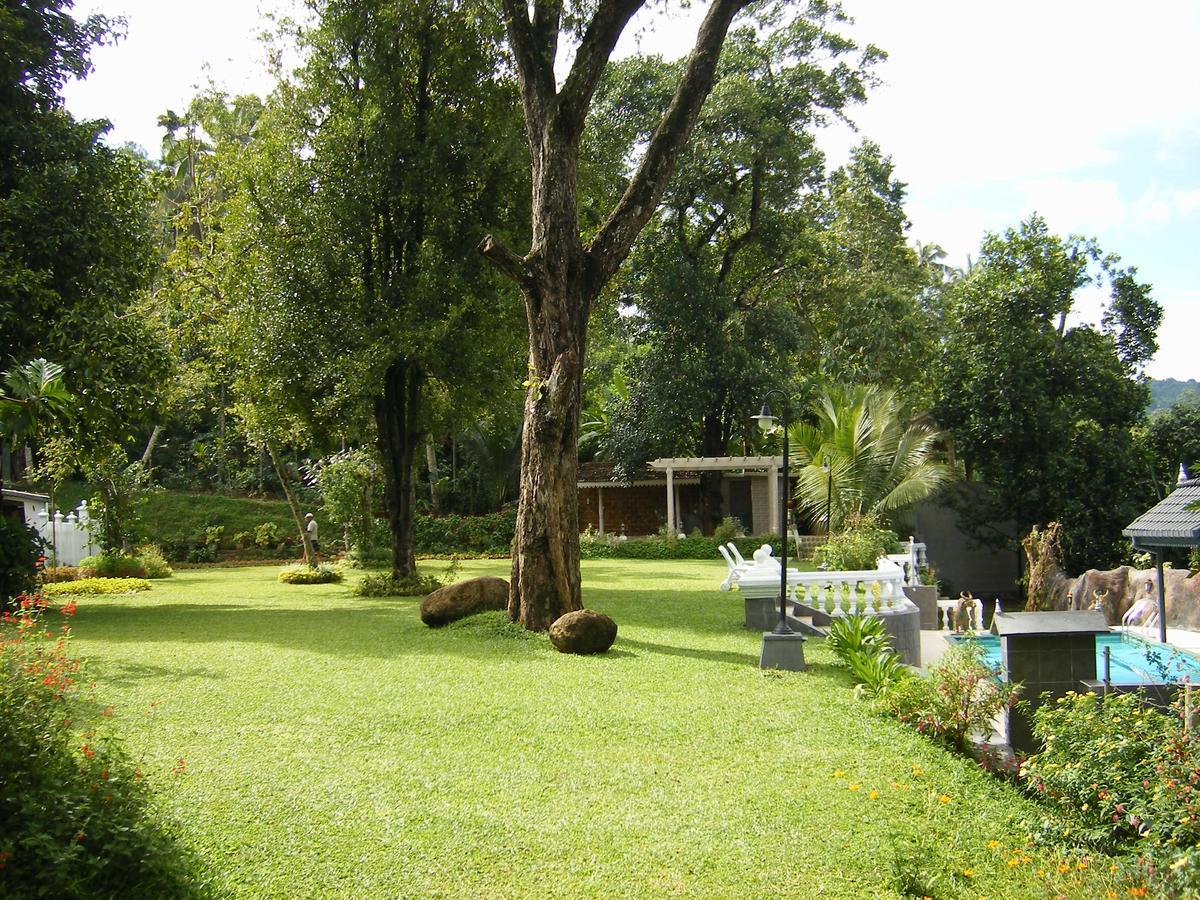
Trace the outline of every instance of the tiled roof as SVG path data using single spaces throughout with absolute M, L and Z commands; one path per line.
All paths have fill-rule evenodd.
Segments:
M 1194 478 L 1179 483 L 1173 492 L 1129 525 L 1123 532 L 1124 536 L 1131 538 L 1136 548 L 1200 545 L 1200 510 L 1187 510 L 1188 505 L 1200 502 L 1200 478 Z

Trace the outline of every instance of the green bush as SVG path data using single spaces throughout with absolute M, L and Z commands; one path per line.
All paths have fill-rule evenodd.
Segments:
M 882 619 L 874 615 L 853 614 L 834 618 L 828 627 L 827 644 L 839 659 L 848 663 L 850 653 L 882 650 L 890 647 L 890 641 Z
M 452 557 L 445 571 L 440 575 L 418 573 L 407 577 L 397 577 L 391 572 L 368 575 L 352 588 L 353 593 L 359 596 L 370 597 L 405 596 L 424 596 L 456 580 L 461 566 L 458 557 Z
M 102 578 L 136 578 L 143 579 L 148 576 L 146 568 L 140 560 L 134 557 L 115 554 L 102 554 L 86 557 L 79 562 L 78 567 L 80 577 L 85 579 Z
M 41 553 L 41 540 L 34 531 L 15 519 L 0 516 L 0 609 L 6 608 L 13 598 L 32 590 L 35 586 L 37 570 Z
M 950 647 L 939 661 L 928 669 L 928 677 L 913 685 L 902 681 L 881 693 L 877 700 L 879 708 L 924 733 L 958 750 L 966 751 L 974 734 L 990 735 L 992 719 L 1012 705 L 1016 698 L 1017 686 L 1001 680 L 999 671 L 985 663 L 983 649 L 974 642 L 963 642 Z
M 333 583 L 342 581 L 344 576 L 339 567 L 322 564 L 314 568 L 302 564 L 297 564 L 283 568 L 278 575 L 278 579 L 281 583 L 303 585 Z
M 92 595 L 115 594 L 143 592 L 151 589 L 150 583 L 145 579 L 129 577 L 82 577 L 77 580 L 59 582 L 43 585 L 42 592 L 48 596 L 75 595 Z
M 273 549 L 283 543 L 283 533 L 276 522 L 264 522 L 254 528 L 253 537 L 253 544 L 260 549 Z
M 509 553 L 515 532 L 516 508 L 510 506 L 500 512 L 477 516 L 446 515 L 437 516 L 415 515 L 414 520 L 414 540 L 417 551 L 427 553 Z
M 172 577 L 173 572 L 159 547 L 152 544 L 144 544 L 137 549 L 136 560 L 146 572 L 146 577 L 150 579 L 159 579 Z
M 717 545 L 723 545 L 729 542 L 741 534 L 742 530 L 739 520 L 730 516 L 726 516 L 714 530 L 712 537 L 714 541 Z
M 1195 897 L 1200 888 L 1200 734 L 1183 730 L 1178 706 L 1168 715 L 1143 705 L 1137 695 L 1072 694 L 1041 706 L 1033 713 L 1033 731 L 1042 744 L 1043 750 L 1025 760 L 1020 772 L 1031 794 L 1054 805 L 1073 831 L 1102 849 L 1135 852 L 1143 860 L 1149 875 L 1164 895 Z
M 899 552 L 900 542 L 897 534 L 868 521 L 831 536 L 826 544 L 819 546 L 815 552 L 817 560 L 826 564 L 834 571 L 858 571 L 875 569 L 878 557 L 885 554 Z
M 79 662 L 66 654 L 69 628 L 65 617 L 56 635 L 43 600 L 11 616 L 0 641 L 0 778 L 6 787 L 0 791 L 0 897 L 186 897 L 195 894 L 191 861 L 160 823 L 146 782 L 108 728 L 106 715 L 82 731 L 71 723 L 84 720 L 76 706 Z M 69 616 L 74 607 L 66 606 L 62 612 Z

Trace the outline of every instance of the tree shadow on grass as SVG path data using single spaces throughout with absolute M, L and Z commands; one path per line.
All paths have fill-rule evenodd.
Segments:
M 617 644 L 636 648 L 651 653 L 692 658 L 706 661 L 737 665 L 741 666 L 754 664 L 755 660 L 751 655 L 729 651 L 713 650 L 693 647 L 663 644 L 620 637 Z
M 531 661 L 546 650 L 541 641 L 513 641 L 469 630 L 431 629 L 420 623 L 417 603 L 393 600 L 365 602 L 334 610 L 261 607 L 246 604 L 178 603 L 151 607 L 103 606 L 80 611 L 73 628 L 80 642 L 101 644 L 205 643 L 251 643 L 350 658 L 387 659 L 412 655 L 452 655 L 509 662 L 525 658 Z

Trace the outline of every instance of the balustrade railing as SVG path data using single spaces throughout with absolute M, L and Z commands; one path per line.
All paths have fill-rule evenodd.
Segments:
M 903 593 L 904 570 L 895 566 L 873 570 L 798 572 L 788 578 L 794 601 L 833 616 L 873 612 L 877 613 L 896 610 L 910 603 Z

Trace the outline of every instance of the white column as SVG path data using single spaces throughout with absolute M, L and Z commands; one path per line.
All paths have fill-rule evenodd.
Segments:
M 770 534 L 778 535 L 780 526 L 779 471 L 772 466 L 768 471 L 767 479 L 768 495 L 768 503 L 770 511 Z
M 669 467 L 666 469 L 667 477 L 667 526 L 669 534 L 675 534 L 675 496 L 673 474 L 673 468 Z
M 603 488 L 597 488 L 598 502 L 598 506 L 599 536 L 605 536 L 605 525 L 603 492 Z

